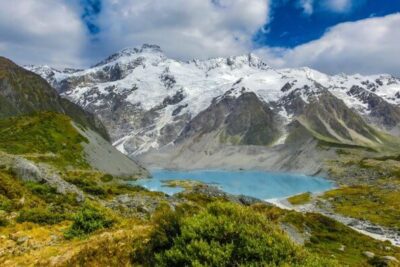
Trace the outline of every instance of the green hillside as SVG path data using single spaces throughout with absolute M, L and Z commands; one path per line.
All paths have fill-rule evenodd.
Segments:
M 84 158 L 82 143 L 88 142 L 74 127 L 70 118 L 64 115 L 51 112 L 43 112 L 28 116 L 13 117 L 6 119 L 0 120 L 0 150 L 11 154 L 20 155 L 38 161 L 48 162 L 62 168 L 69 166 L 79 168 L 87 168 L 89 167 Z
M 13 116 L 25 115 L 43 111 L 51 111 L 64 114 L 70 117 L 76 122 L 82 125 L 93 129 L 107 139 L 109 138 L 106 130 L 99 120 L 92 115 L 69 101 L 61 98 L 53 88 L 42 78 L 38 75 L 24 69 L 4 57 L 0 57 L 0 118 L 5 118 Z

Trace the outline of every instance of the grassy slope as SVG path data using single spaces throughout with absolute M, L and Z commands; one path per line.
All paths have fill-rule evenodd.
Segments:
M 50 111 L 65 114 L 70 117 L 76 122 L 92 129 L 100 134 L 107 140 L 109 139 L 106 129 L 96 117 L 69 101 L 60 97 L 56 91 L 42 78 L 38 75 L 22 68 L 4 57 L 0 57 L 0 118 L 7 118 L 11 116 L 30 115 L 36 112 Z
M 305 244 L 305 247 L 314 252 L 325 257 L 332 257 L 338 259 L 343 264 L 347 264 L 351 266 L 365 266 L 368 262 L 368 258 L 363 255 L 363 252 L 368 251 L 375 253 L 375 255 L 380 256 L 392 255 L 398 258 L 400 257 L 400 249 L 392 247 L 389 243 L 383 243 L 356 232 L 348 227 L 328 218 L 318 214 L 308 214 L 290 213 L 284 218 L 284 222 L 288 222 L 295 226 L 300 232 L 304 233 L 308 232 L 310 236 L 308 240 Z M 391 248 L 389 252 L 387 248 Z
M 88 142 L 85 138 L 79 134 L 77 130 L 72 126 L 70 118 L 64 115 L 48 112 L 44 112 L 30 116 L 14 117 L 6 119 L 0 120 L 0 149 L 10 154 L 23 155 L 34 160 L 48 162 L 60 168 L 64 168 L 68 166 L 72 166 L 76 168 L 88 168 L 88 164 L 85 161 L 83 153 L 82 142 Z
M 397 154 L 382 156 L 378 153 L 368 153 L 362 152 L 354 150 L 340 150 L 340 156 L 336 161 L 330 162 L 330 166 L 329 171 L 331 176 L 339 180 L 342 187 L 325 193 L 323 198 L 329 201 L 336 212 L 352 217 L 360 219 L 365 219 L 379 225 L 400 229 L 400 158 Z
M 304 214 L 292 211 L 282 210 L 278 208 L 257 204 L 252 207 L 254 210 L 263 214 L 270 220 L 279 224 L 292 225 L 305 239 L 304 246 L 310 251 L 324 257 L 338 260 L 341 266 L 370 266 L 368 263 L 369 259 L 362 252 L 369 251 L 374 253 L 377 257 L 389 255 L 400 258 L 400 248 L 391 246 L 389 242 L 381 242 L 359 233 L 344 225 L 319 214 L 309 213 Z
M 400 192 L 398 190 L 387 190 L 373 186 L 351 186 L 349 187 L 345 187 L 325 193 L 324 198 L 328 199 L 333 205 L 334 210 L 339 213 L 347 216 L 364 220 L 367 220 L 376 224 L 392 228 L 400 229 Z
M 92 197 L 83 203 L 77 202 L 74 195 L 65 195 L 59 194 L 52 188 L 47 185 L 34 182 L 23 182 L 11 172 L 6 169 L 0 169 L 0 226 L 0 266 L 30 266 L 35 263 L 44 265 L 48 265 L 53 256 L 64 255 L 65 257 L 54 262 L 61 262 L 59 266 L 71 266 L 83 261 L 91 260 L 93 264 L 89 266 L 117 264 L 121 261 L 128 263 L 132 239 L 145 234 L 149 225 L 133 217 L 128 217 L 103 206 L 102 200 L 110 199 L 114 196 L 122 194 L 135 194 L 139 192 L 144 195 L 155 195 L 140 188 L 122 186 L 114 179 L 110 180 L 108 176 L 104 177 L 99 174 L 87 172 L 85 178 L 79 179 L 79 186 L 87 193 L 91 193 Z M 64 172 L 64 177 L 77 180 L 82 174 L 81 170 Z M 92 207 L 97 215 L 90 217 L 79 217 L 86 206 Z M 71 232 L 72 226 L 77 219 L 83 230 Z M 100 224 L 104 220 L 113 223 Z M 67 231 L 72 239 L 66 238 Z

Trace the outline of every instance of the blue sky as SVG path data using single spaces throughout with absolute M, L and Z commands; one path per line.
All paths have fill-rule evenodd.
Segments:
M 372 17 L 380 17 L 400 11 L 400 0 L 374 0 L 340 1 L 336 9 L 334 5 L 330 6 L 328 2 L 323 0 L 311 1 L 285 0 L 278 0 L 271 3 L 271 21 L 256 33 L 253 39 L 256 45 L 262 46 L 283 47 L 288 47 L 292 48 L 305 43 L 321 38 L 328 28 L 344 22 L 361 20 Z M 311 10 L 306 9 L 307 4 L 313 3 Z
M 329 73 L 380 73 L 385 72 L 400 76 L 400 0 L 188 0 L 28 0 L 10 1 L 0 0 L 0 54 L 11 58 L 21 64 L 46 64 L 58 67 L 86 67 L 125 47 L 139 46 L 144 43 L 154 43 L 160 45 L 168 56 L 181 60 L 236 55 L 252 52 L 263 58 L 267 63 L 276 68 L 308 66 Z
M 100 29 L 96 22 L 97 18 L 101 12 L 102 8 L 102 0 L 80 0 L 80 4 L 82 9 L 81 13 L 82 12 L 81 16 L 82 20 L 85 24 L 89 32 L 89 34 L 94 35 L 98 34 L 100 31 Z

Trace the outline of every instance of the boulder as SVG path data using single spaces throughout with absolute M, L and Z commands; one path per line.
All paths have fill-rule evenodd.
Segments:
M 9 156 L 12 157 L 11 165 L 11 169 L 20 180 L 25 181 L 31 181 L 36 182 L 45 183 L 52 187 L 56 189 L 57 193 L 64 194 L 64 195 L 70 193 L 75 194 L 78 202 L 84 201 L 85 197 L 83 192 L 74 185 L 67 182 L 50 166 L 46 164 L 42 163 L 35 163 L 24 158 L 17 156 Z
M 24 181 L 30 181 L 41 182 L 42 180 L 42 175 L 38 167 L 32 162 L 23 158 L 19 157 L 15 157 L 13 163 L 12 170 L 16 175 L 19 178 Z
M 392 256 L 384 256 L 381 258 L 385 261 L 389 263 L 389 262 L 394 263 L 400 263 L 399 260 L 396 260 L 398 259 Z
M 365 256 L 368 258 L 374 258 L 375 254 L 375 253 L 368 251 L 364 251 L 363 254 Z

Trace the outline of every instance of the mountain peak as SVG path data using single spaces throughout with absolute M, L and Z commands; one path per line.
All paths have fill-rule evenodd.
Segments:
M 230 65 L 234 65 L 238 63 L 244 63 L 249 65 L 250 66 L 254 67 L 267 66 L 267 64 L 263 62 L 261 58 L 256 55 L 252 53 L 247 53 L 249 54 L 239 55 L 241 56 L 228 57 L 227 60 L 227 64 Z
M 226 66 L 232 69 L 239 69 L 243 67 L 243 66 L 247 66 L 263 70 L 271 69 L 271 67 L 266 64 L 261 58 L 256 55 L 252 53 L 240 55 L 236 56 L 212 58 L 205 60 L 194 59 L 188 62 L 194 63 L 198 67 L 202 69 L 210 70 Z
M 114 55 L 118 55 L 123 56 L 127 55 L 127 56 L 135 54 L 144 53 L 163 53 L 163 52 L 160 46 L 153 44 L 144 44 L 140 47 L 127 47 L 121 50 Z
M 140 50 L 140 52 L 156 52 L 163 53 L 163 52 L 160 46 L 153 44 L 143 44 Z
M 140 47 L 127 47 L 123 49 L 118 52 L 113 54 L 105 59 L 94 65 L 93 67 L 97 67 L 103 65 L 116 61 L 122 58 L 125 58 L 134 56 L 143 53 L 150 53 L 163 55 L 163 51 L 162 51 L 160 46 L 152 44 L 144 44 Z

